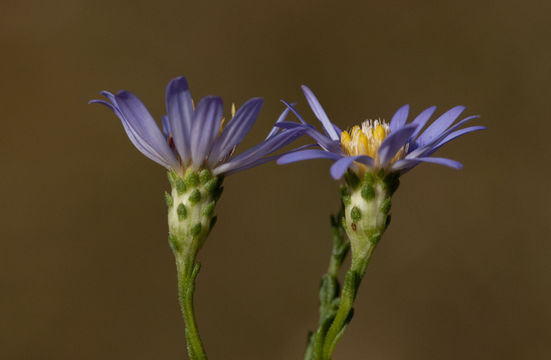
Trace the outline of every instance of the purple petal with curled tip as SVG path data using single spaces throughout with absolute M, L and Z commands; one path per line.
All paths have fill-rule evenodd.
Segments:
M 211 96 L 206 96 L 198 104 L 194 114 L 193 122 L 192 126 L 190 143 L 191 147 L 191 156 L 194 168 L 198 169 L 202 166 L 214 143 L 214 141 L 219 130 L 221 121 L 223 114 L 223 105 L 221 97 Z
M 102 100 L 93 100 L 88 103 L 96 103 L 104 105 L 111 109 L 115 114 L 120 119 L 124 129 L 133 145 L 143 154 L 150 159 L 166 168 L 170 168 L 171 166 L 167 161 L 162 158 L 159 154 L 146 143 L 144 139 L 140 138 L 136 133 L 130 126 L 122 114 L 117 107 L 110 103 L 106 101 Z M 102 92 L 105 96 L 114 101 L 114 96 L 110 93 L 106 92 Z
M 391 133 L 394 132 L 403 127 L 406 122 L 408 116 L 409 110 L 409 105 L 406 104 L 396 111 L 391 120 L 389 126 Z
M 190 157 L 190 138 L 193 116 L 193 107 L 191 95 L 187 81 L 185 77 L 179 77 L 170 81 L 166 89 L 166 104 L 168 120 L 171 130 L 174 145 L 184 164 L 188 164 Z
M 438 118 L 417 138 L 416 142 L 419 146 L 423 146 L 431 141 L 435 138 L 439 136 L 451 126 L 459 116 L 466 108 L 463 106 L 456 106 L 449 110 L 443 114 Z
M 269 133 L 266 138 L 267 139 L 271 137 L 277 133 L 280 129 L 280 128 L 275 125 L 281 122 L 285 121 L 285 120 L 287 116 L 290 111 L 290 107 L 286 107 L 277 120 L 273 127 Z M 289 104 L 294 107 L 295 103 L 294 103 Z
M 330 173 L 333 178 L 337 180 L 341 178 L 348 168 L 356 161 L 360 162 L 368 166 L 373 166 L 373 160 L 371 157 L 364 155 L 357 156 L 350 156 L 344 157 L 338 160 L 332 165 L 330 169 Z
M 339 140 L 339 135 L 336 131 L 332 123 L 329 119 L 323 108 L 314 94 L 306 85 L 302 85 L 302 89 L 305 96 L 311 108 L 315 115 L 322 124 L 325 131 L 329 137 L 333 140 Z
M 168 144 L 161 131 L 155 121 L 141 101 L 133 94 L 127 91 L 119 91 L 114 97 L 115 102 L 114 104 L 125 119 L 128 126 L 136 133 L 137 137 L 141 139 L 168 164 L 172 167 L 178 167 L 179 163 L 174 153 Z
M 307 125 L 307 124 L 302 117 L 294 107 L 294 104 L 296 103 L 289 103 L 284 100 L 281 100 L 282 103 L 286 105 L 288 109 L 293 112 L 293 113 L 299 120 L 302 124 Z
M 402 146 L 406 144 L 417 127 L 417 124 L 409 124 L 399 129 L 395 132 L 391 132 L 389 136 L 385 138 L 380 147 L 378 153 L 380 161 L 380 166 L 386 167 Z
M 172 150 L 169 146 L 155 121 L 141 101 L 132 93 L 125 91 L 121 91 L 115 95 L 116 104 L 120 112 L 124 117 L 131 128 L 135 130 L 137 135 L 141 138 L 159 154 L 164 159 L 169 163 L 178 163 L 176 158 Z
M 342 156 L 329 152 L 323 150 L 315 149 L 306 150 L 298 151 L 291 152 L 282 156 L 278 159 L 277 164 L 282 165 L 300 161 L 308 160 L 313 159 L 328 159 L 337 160 L 341 158 Z
M 263 103 L 263 98 L 253 98 L 248 101 L 242 106 L 238 110 L 234 117 L 229 122 L 222 132 L 222 133 L 216 141 L 210 153 L 208 161 L 209 167 L 212 167 L 225 158 L 243 139 L 250 130 L 256 120 Z

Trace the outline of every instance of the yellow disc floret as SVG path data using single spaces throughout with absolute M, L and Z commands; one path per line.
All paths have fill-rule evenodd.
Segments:
M 345 153 L 350 156 L 365 155 L 372 157 L 375 162 L 375 166 L 379 166 L 378 151 L 385 138 L 390 134 L 390 129 L 387 123 L 382 120 L 379 119 L 375 120 L 367 120 L 362 123 L 361 127 L 356 125 L 348 131 L 342 131 L 341 136 L 341 145 Z M 392 162 L 404 156 L 407 149 L 402 148 L 398 152 L 392 161 Z

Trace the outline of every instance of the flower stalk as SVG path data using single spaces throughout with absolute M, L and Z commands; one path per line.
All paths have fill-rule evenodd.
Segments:
M 177 268 L 179 302 L 186 327 L 186 338 L 189 357 L 193 360 L 199 360 L 208 359 L 201 341 L 195 319 L 193 303 L 193 298 L 195 287 L 195 282 L 200 266 L 196 259 L 197 254 L 211 230 L 216 220 L 213 214 L 216 203 L 222 192 L 222 176 L 213 176 L 209 170 L 204 169 L 199 172 L 188 169 L 183 177 L 173 170 L 168 172 L 168 176 L 172 189 L 170 194 L 165 194 L 168 208 L 169 242 L 175 256 Z
M 399 185 L 398 174 L 381 171 L 375 174 L 367 170 L 361 180 L 354 171 L 348 171 L 345 176 L 346 184 L 341 187 L 341 197 L 344 208 L 339 229 L 348 236 L 351 255 L 351 265 L 345 276 L 343 287 L 339 297 L 337 277 L 339 268 L 342 263 L 343 258 L 335 258 L 335 243 L 329 270 L 322 280 L 322 286 L 320 290 L 320 326 L 310 343 L 308 347 L 306 360 L 330 360 L 337 344 L 344 332 L 353 315 L 353 306 L 361 281 L 364 276 L 374 250 L 390 222 L 391 197 Z M 329 298 L 332 307 L 327 307 Z M 333 287 L 326 285 L 330 280 Z
M 317 330 L 309 333 L 307 347 L 304 359 L 307 360 L 321 359 L 325 335 L 337 312 L 339 305 L 340 284 L 339 279 L 339 272 L 343 262 L 349 252 L 350 244 L 342 225 L 342 221 L 344 209 L 341 209 L 336 216 L 331 216 L 331 225 L 333 237 L 333 244 L 327 273 L 322 276 L 319 294 L 319 322 Z

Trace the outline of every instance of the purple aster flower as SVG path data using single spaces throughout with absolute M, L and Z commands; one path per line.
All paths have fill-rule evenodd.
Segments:
M 314 114 L 322 124 L 325 133 L 321 133 L 306 123 L 292 105 L 286 103 L 288 107 L 300 120 L 301 124 L 283 121 L 276 125 L 287 129 L 304 128 L 306 133 L 315 140 L 322 149 L 310 149 L 288 153 L 277 160 L 280 165 L 305 160 L 323 158 L 335 161 L 330 170 L 332 176 L 336 179 L 340 179 L 348 168 L 362 176 L 367 169 L 376 170 L 382 169 L 388 172 L 403 174 L 422 162 L 438 164 L 458 169 L 462 167 L 461 163 L 451 159 L 432 157 L 432 154 L 445 144 L 465 134 L 487 128 L 483 126 L 473 126 L 461 128 L 464 124 L 480 116 L 470 116 L 456 122 L 460 115 L 465 110 L 465 106 L 457 106 L 445 112 L 423 130 L 436 109 L 434 105 L 421 112 L 413 121 L 407 123 L 409 105 L 402 106 L 393 116 L 389 124 L 381 120 L 366 120 L 359 126 L 355 126 L 349 131 L 343 131 L 330 121 L 323 108 L 314 94 L 307 86 L 301 86 L 304 94 Z
M 170 80 L 166 92 L 166 103 L 167 115 L 162 118 L 162 132 L 145 106 L 135 95 L 127 91 L 120 91 L 115 95 L 106 91 L 101 92 L 109 101 L 93 100 L 89 103 L 99 103 L 107 106 L 119 117 L 129 138 L 136 148 L 147 157 L 168 169 L 173 169 L 182 176 L 188 168 L 195 170 L 210 169 L 213 175 L 227 175 L 256 166 L 276 158 L 267 156 L 288 144 L 301 135 L 302 131 L 298 128 L 280 131 L 280 128 L 274 128 L 263 142 L 232 158 L 235 149 L 252 127 L 258 115 L 263 102 L 262 98 L 252 98 L 236 111 L 233 109 L 232 117 L 224 127 L 222 98 L 215 96 L 207 96 L 200 100 L 195 108 L 185 76 Z M 288 113 L 284 112 L 282 120 Z
M 334 179 L 339 179 L 345 174 L 345 181 L 340 190 L 342 206 L 338 221 L 334 221 L 333 230 L 334 237 L 343 229 L 350 243 L 351 263 L 339 295 L 335 291 L 336 285 L 326 285 L 338 283 L 338 267 L 324 276 L 320 290 L 321 310 L 319 327 L 310 338 L 307 351 L 309 358 L 330 359 L 337 343 L 351 318 L 352 307 L 362 279 L 375 248 L 389 224 L 392 196 L 399 186 L 399 177 L 423 161 L 461 169 L 461 164 L 454 160 L 432 157 L 433 153 L 446 143 L 469 132 L 486 129 L 482 126 L 461 127 L 479 116 L 470 116 L 457 121 L 465 107 L 457 106 L 445 112 L 423 130 L 437 107 L 431 107 L 423 111 L 408 124 L 409 105 L 405 105 L 396 112 L 389 124 L 379 119 L 366 121 L 348 131 L 343 131 L 333 124 L 311 90 L 303 85 L 302 90 L 313 112 L 323 126 L 323 133 L 306 123 L 291 104 L 284 103 L 299 119 L 300 123 L 281 121 L 276 125 L 286 129 L 304 128 L 306 134 L 313 138 L 320 149 L 298 149 L 277 159 L 280 165 L 304 160 L 324 158 L 335 161 L 329 170 Z M 332 256 L 342 255 L 343 244 L 336 242 Z M 332 257 L 331 264 L 340 264 L 342 258 Z M 326 304 L 336 304 L 338 309 Z
M 107 106 L 119 117 L 129 138 L 136 148 L 147 157 L 168 169 L 168 177 L 172 188 L 170 193 L 165 193 L 168 211 L 169 242 L 176 259 L 180 304 L 185 322 L 189 357 L 193 359 L 206 359 L 206 354 L 199 335 L 193 311 L 194 284 L 200 265 L 195 262 L 196 256 L 215 223 L 214 208 L 222 192 L 222 182 L 224 176 L 262 164 L 278 157 L 272 154 L 303 134 L 304 128 L 283 129 L 274 126 L 264 141 L 234 157 L 235 149 L 252 127 L 258 115 L 263 102 L 262 98 L 252 98 L 236 111 L 232 106 L 232 117 L 224 127 L 222 98 L 214 96 L 205 97 L 194 107 L 186 78 L 181 77 L 171 80 L 167 87 L 166 96 L 167 115 L 162 118 L 162 132 L 142 102 L 130 92 L 120 91 L 115 95 L 106 91 L 101 92 L 109 101 L 92 99 L 91 103 L 99 103 Z M 277 122 L 283 122 L 289 110 L 285 109 Z

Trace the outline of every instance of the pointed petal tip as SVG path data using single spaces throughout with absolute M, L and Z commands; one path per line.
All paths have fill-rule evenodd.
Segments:
M 185 76 L 180 76 L 170 80 L 167 86 L 167 93 L 170 91 L 176 91 L 176 92 L 189 90 L 189 86 L 187 80 Z
M 244 106 L 248 104 L 253 104 L 258 106 L 262 106 L 264 102 L 264 98 L 260 97 L 253 97 L 246 101 L 242 106 Z

